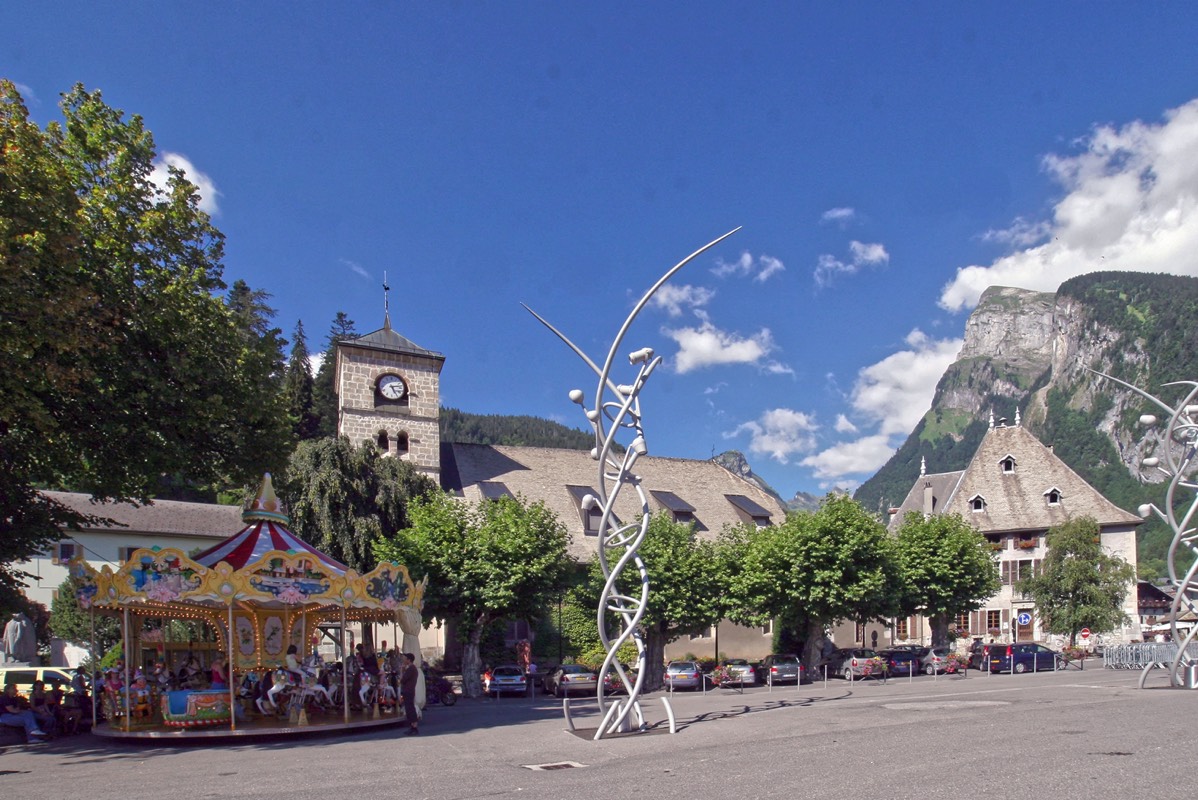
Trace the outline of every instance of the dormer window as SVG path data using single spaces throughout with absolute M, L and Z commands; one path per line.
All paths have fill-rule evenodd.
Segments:
M 1045 492 L 1044 495 L 1048 506 L 1056 506 L 1060 504 L 1062 496 L 1060 490 L 1054 487 Z
M 591 486 L 575 485 L 567 485 L 566 488 L 573 500 L 583 526 L 584 535 L 595 536 L 599 534 L 603 514 L 603 510 L 598 493 Z M 622 524 L 613 513 L 610 517 L 610 524 L 614 527 Z
M 696 508 L 672 492 L 663 490 L 650 490 L 651 495 L 661 507 L 671 515 L 673 521 L 678 524 L 690 524 L 695 526 L 696 530 L 707 530 L 699 524 L 695 514 Z
M 1008 455 L 999 462 L 1000 470 L 1002 474 L 1012 474 L 1015 472 L 1016 462 L 1012 455 Z
M 732 504 L 739 518 L 744 522 L 751 523 L 759 528 L 769 527 L 771 523 L 771 515 L 770 511 L 744 495 L 726 494 L 725 498 Z
M 972 497 L 969 501 L 972 512 L 977 513 L 983 513 L 986 509 L 986 502 L 983 496 L 979 494 Z

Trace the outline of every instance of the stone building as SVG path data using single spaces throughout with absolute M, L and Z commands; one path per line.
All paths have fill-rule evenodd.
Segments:
M 1136 566 L 1137 560 L 1135 529 L 1143 520 L 1108 501 L 1022 426 L 1017 413 L 1014 426 L 991 416 L 990 427 L 966 469 L 929 475 L 924 469 L 902 504 L 891 511 L 889 528 L 896 532 L 907 512 L 937 514 L 956 513 L 974 525 L 999 554 L 1000 591 L 981 609 L 956 620 L 956 630 L 999 642 L 1047 640 L 1033 601 L 1016 590 L 1016 582 L 1037 570 L 1047 551 L 1044 537 L 1049 529 L 1079 517 L 1092 517 L 1099 523 L 1102 548 Z M 895 642 L 930 642 L 930 628 L 922 617 L 896 620 L 890 632 Z M 1111 637 L 1119 642 L 1140 639 L 1135 583 L 1131 584 L 1123 604 L 1129 621 Z

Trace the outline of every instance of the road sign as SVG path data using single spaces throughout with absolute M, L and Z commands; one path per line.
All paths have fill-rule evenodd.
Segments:
M 1081 629 L 1080 634 L 1081 638 L 1085 639 L 1089 638 L 1090 634 L 1090 629 L 1087 627 Z
M 1017 617 L 1017 624 L 1026 626 L 1031 623 L 1032 618 L 1030 613 L 1026 612 L 1020 612 Z

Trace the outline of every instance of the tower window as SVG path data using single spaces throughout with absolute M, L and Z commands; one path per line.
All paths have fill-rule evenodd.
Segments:
M 402 431 L 397 434 L 395 441 L 396 446 L 395 451 L 397 454 L 402 456 L 408 454 L 409 450 L 409 437 L 406 431 Z
M 378 447 L 381 452 L 385 453 L 389 452 L 389 438 L 388 434 L 385 430 L 378 433 L 377 442 Z

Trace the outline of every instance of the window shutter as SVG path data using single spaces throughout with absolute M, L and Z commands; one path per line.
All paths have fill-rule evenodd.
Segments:
M 1012 634 L 1015 634 L 1011 626 L 1011 616 L 1010 609 L 1001 609 L 1001 629 L 1008 631 Z

